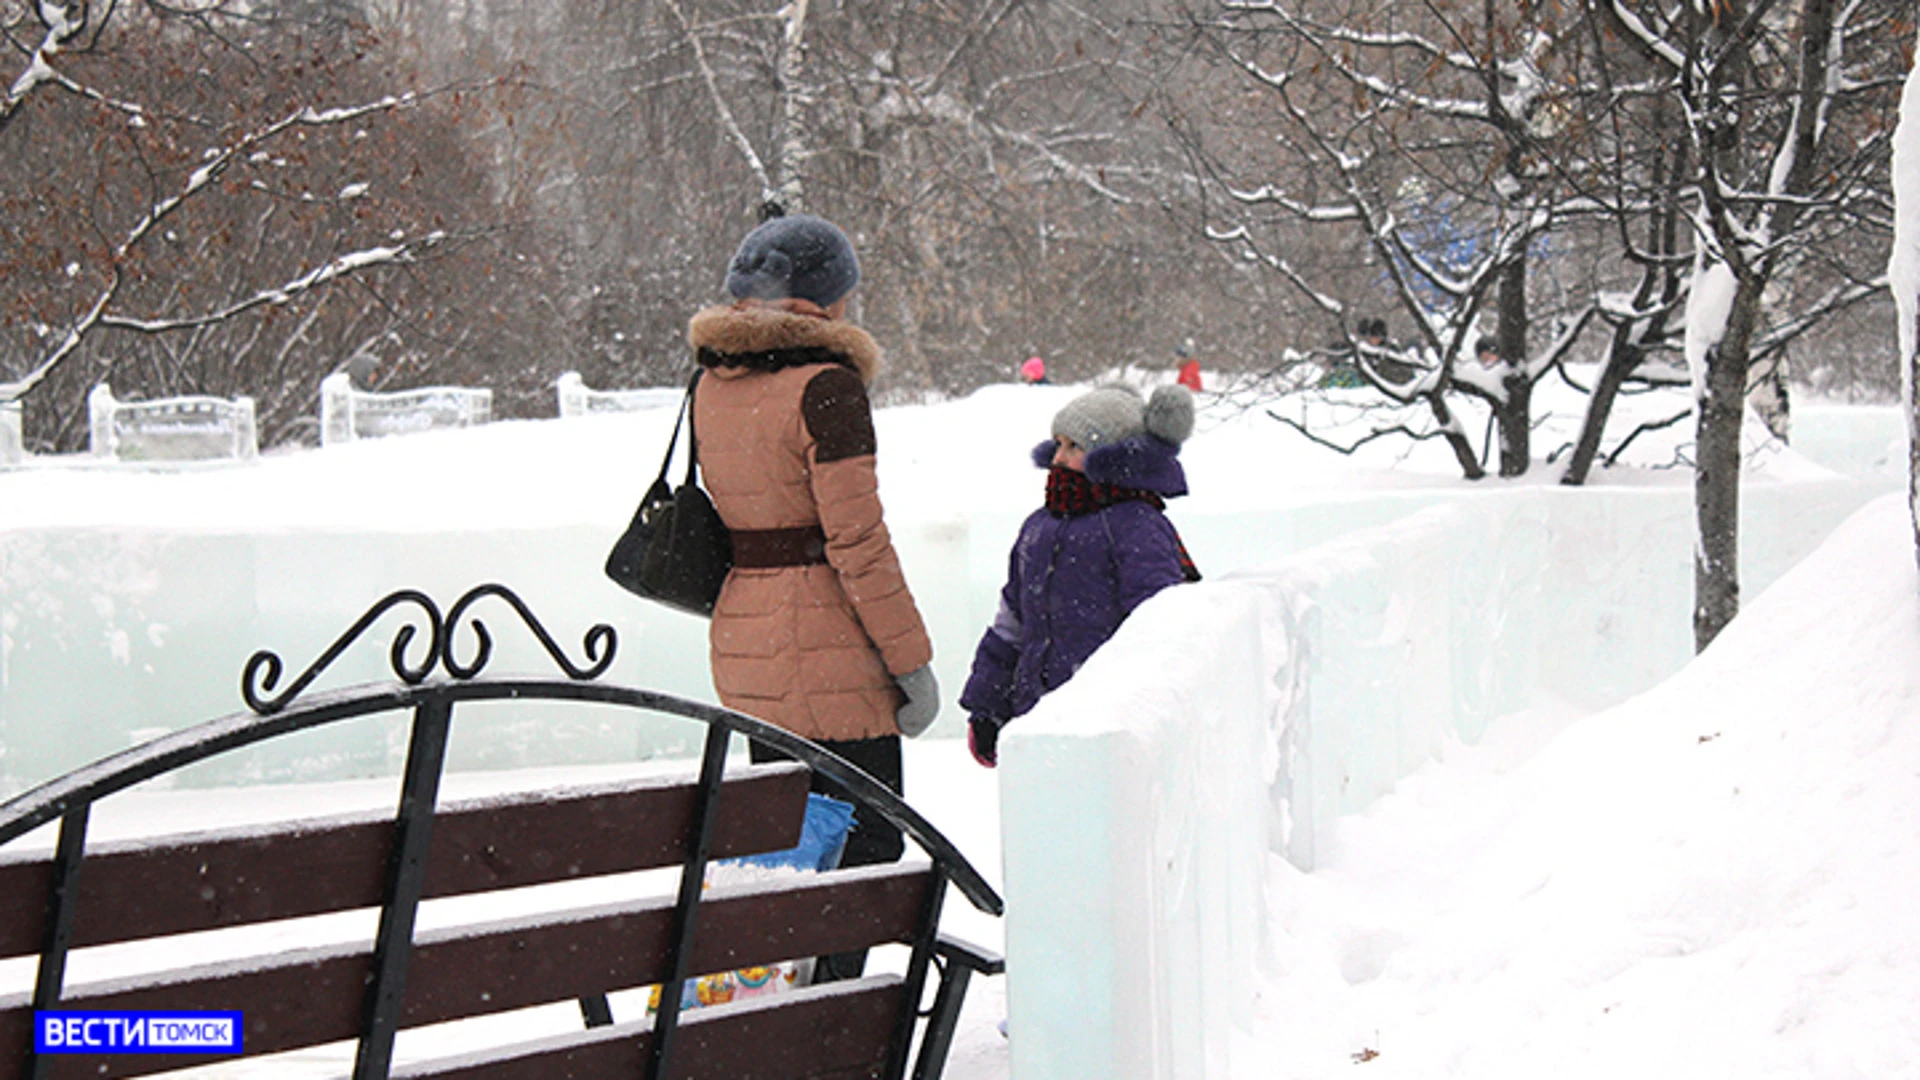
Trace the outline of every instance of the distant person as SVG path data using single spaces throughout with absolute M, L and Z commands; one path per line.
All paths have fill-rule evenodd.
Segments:
M 1483 368 L 1491 368 L 1501 363 L 1502 359 L 1500 355 L 1497 340 L 1491 336 L 1481 336 L 1476 343 L 1475 350 L 1476 359 Z
M 1387 339 L 1387 327 L 1384 319 L 1375 317 L 1360 320 L 1356 327 L 1356 333 L 1363 344 L 1375 349 L 1386 349 L 1392 347 Z
M 1197 394 L 1202 388 L 1201 372 L 1199 361 L 1193 356 L 1193 342 L 1189 339 L 1176 348 L 1175 355 L 1179 363 L 1176 383 Z
M 1044 694 L 1066 682 L 1140 603 L 1165 588 L 1200 576 L 1164 509 L 1164 500 L 1188 493 L 1178 453 L 1194 424 L 1193 398 L 1184 387 L 1164 386 L 1146 402 L 1130 387 L 1102 387 L 1074 399 L 1052 419 L 1053 439 L 1033 449 L 1034 464 L 1049 468 L 1044 506 L 1026 519 L 1012 548 L 997 615 L 979 643 L 961 703 L 969 714 L 969 749 L 982 765 L 997 764 L 997 737 L 1006 723 L 1027 713 Z
M 1399 358 L 1398 347 L 1387 335 L 1387 324 L 1383 318 L 1362 319 L 1355 328 L 1360 340 L 1359 354 L 1374 373 L 1383 379 L 1397 385 L 1406 383 L 1413 379 L 1418 369 L 1412 364 Z
M 1334 357 L 1319 384 L 1322 389 L 1354 389 L 1364 387 L 1367 383 L 1358 365 L 1359 348 L 1348 346 L 1348 339 L 1340 337 L 1330 345 Z M 1382 348 L 1385 343 L 1385 321 L 1369 317 L 1360 319 L 1354 328 L 1355 339 L 1360 347 Z
M 380 362 L 376 356 L 366 352 L 357 352 L 343 365 L 352 389 L 359 392 L 368 392 L 373 390 Z
M 1019 370 L 1022 382 L 1028 385 L 1049 385 L 1050 381 L 1048 377 L 1045 362 L 1039 355 L 1029 357 L 1021 366 Z

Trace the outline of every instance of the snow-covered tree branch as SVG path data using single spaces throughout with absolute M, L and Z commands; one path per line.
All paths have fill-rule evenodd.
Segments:
M 27 403 L 30 441 L 43 446 L 71 444 L 87 385 L 105 378 L 136 394 L 200 393 L 255 396 L 268 442 L 295 434 L 319 379 L 346 357 L 340 335 L 364 340 L 370 320 L 382 321 L 398 345 L 462 333 L 445 302 L 421 303 L 441 275 L 467 262 L 468 240 L 500 235 L 500 217 L 457 189 L 481 194 L 466 155 L 448 139 L 460 100 L 499 84 L 472 79 L 427 93 L 365 60 L 375 47 L 350 0 L 325 4 L 209 0 L 186 7 L 149 2 L 39 4 L 32 10 L 1 0 L 0 9 L 26 59 L 0 108 L 0 271 L 10 288 L 0 300 L 0 396 Z M 442 296 L 478 301 L 488 290 L 471 282 Z M 45 29 L 30 47 L 18 32 L 36 21 Z M 327 299 L 348 282 L 359 282 L 349 301 Z

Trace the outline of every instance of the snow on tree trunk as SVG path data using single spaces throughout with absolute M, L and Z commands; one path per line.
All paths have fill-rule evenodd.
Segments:
M 1531 381 L 1519 369 L 1527 356 L 1526 339 L 1528 316 L 1526 300 L 1527 261 L 1523 253 L 1503 270 L 1497 294 L 1499 354 L 1511 370 L 1502 380 L 1506 398 L 1496 406 L 1500 450 L 1499 473 L 1503 478 L 1525 475 L 1531 461 Z
M 1741 429 L 1744 413 L 1745 367 L 1728 357 L 1720 357 L 1706 367 L 1703 399 L 1698 404 L 1695 495 L 1698 536 L 1695 558 L 1695 604 L 1693 616 L 1696 651 L 1703 650 L 1738 613 L 1740 598 L 1738 566 L 1739 478 L 1742 465 Z
M 1731 269 L 1722 261 L 1697 268 L 1688 300 L 1685 351 L 1692 379 L 1697 425 L 1695 492 L 1696 518 L 1694 636 L 1697 651 L 1702 650 L 1739 611 L 1738 554 L 1739 486 L 1741 463 L 1740 431 L 1745 410 L 1746 370 L 1744 342 L 1726 341 L 1741 289 Z
M 1894 239 L 1888 274 L 1898 316 L 1899 361 L 1902 380 L 1902 403 L 1906 412 L 1909 437 L 1909 503 L 1915 525 L 1916 559 L 1920 561 L 1920 399 L 1916 399 L 1916 339 L 1920 334 L 1916 321 L 1920 316 L 1920 63 L 1907 76 L 1892 152 L 1891 167 L 1896 211 Z

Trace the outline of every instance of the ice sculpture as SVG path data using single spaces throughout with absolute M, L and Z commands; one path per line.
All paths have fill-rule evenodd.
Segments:
M 242 396 L 229 400 L 206 396 L 184 396 L 141 402 L 118 402 L 108 384 L 97 384 L 88 396 L 91 454 L 97 458 L 124 461 L 179 461 L 221 459 L 253 460 L 258 454 L 254 405 L 250 397 Z
M 569 371 L 560 376 L 556 383 L 559 417 L 564 418 L 604 413 L 627 412 L 672 406 L 679 401 L 685 390 L 679 387 L 661 387 L 623 390 L 597 390 L 587 386 L 578 372 Z
M 356 391 L 347 372 L 335 372 L 321 382 L 321 442 L 323 446 L 369 438 L 453 427 L 466 427 L 491 421 L 492 392 L 489 388 L 429 387 L 386 393 Z
M 21 406 L 18 401 L 0 401 L 0 466 L 20 464 L 25 458 L 24 450 Z

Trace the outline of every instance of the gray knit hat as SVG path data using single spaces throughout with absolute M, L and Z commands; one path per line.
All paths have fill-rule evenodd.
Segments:
M 771 300 L 803 298 L 824 308 L 846 296 L 860 280 L 858 260 L 850 241 L 838 227 L 821 218 L 809 215 L 775 216 L 756 227 L 743 239 L 727 270 L 726 287 L 734 297 Z
M 1155 390 L 1150 401 L 1143 402 L 1138 392 L 1129 386 L 1113 385 L 1098 388 L 1075 399 L 1057 413 L 1052 422 L 1052 435 L 1063 436 L 1086 449 L 1091 450 L 1145 433 L 1177 446 L 1191 434 L 1194 423 L 1193 397 L 1186 388 L 1176 385 L 1163 386 Z

